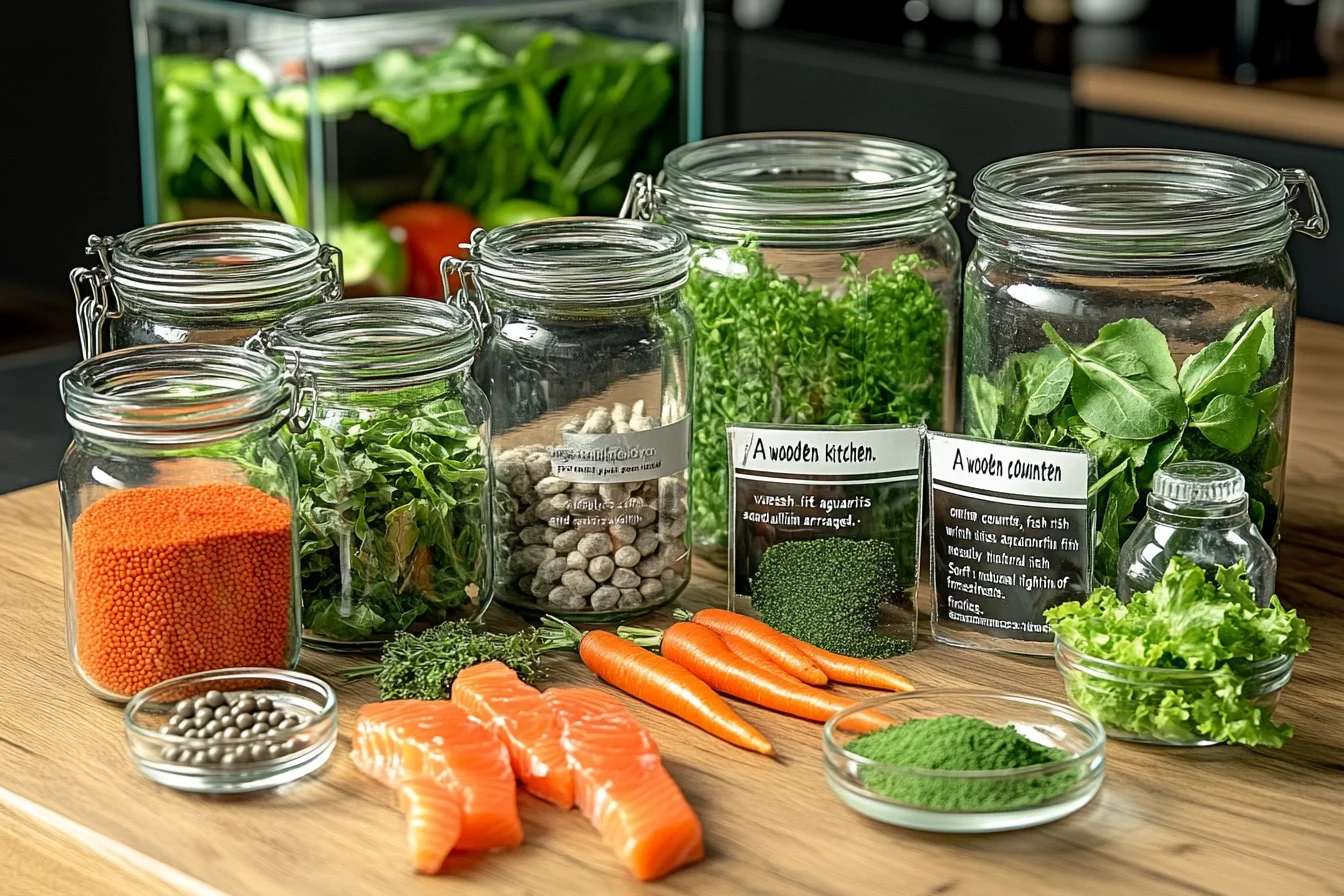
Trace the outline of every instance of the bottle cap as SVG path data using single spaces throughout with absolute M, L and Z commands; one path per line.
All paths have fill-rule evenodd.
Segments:
M 1153 476 L 1152 497 L 1170 505 L 1192 505 L 1215 506 L 1235 505 L 1245 499 L 1245 479 L 1241 472 L 1228 464 L 1212 461 L 1187 461 L 1172 464 L 1158 470 Z

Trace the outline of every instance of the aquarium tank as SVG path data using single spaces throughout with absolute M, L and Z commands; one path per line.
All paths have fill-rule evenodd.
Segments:
M 547 217 L 617 214 L 632 172 L 656 170 L 668 149 L 700 138 L 702 21 L 700 0 L 438 0 L 290 0 L 254 3 L 235 0 L 133 0 L 145 222 L 242 215 L 277 219 L 308 229 L 342 249 L 348 295 L 404 294 L 441 298 L 440 258 L 459 254 L 472 229 Z

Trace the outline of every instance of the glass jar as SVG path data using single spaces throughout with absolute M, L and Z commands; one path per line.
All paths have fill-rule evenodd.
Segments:
M 330 650 L 367 650 L 398 632 L 450 620 L 478 620 L 491 602 L 485 446 L 490 438 L 486 399 L 469 375 L 481 334 L 475 321 L 463 310 L 438 301 L 413 298 L 366 298 L 301 309 L 259 334 L 249 345 L 283 355 L 314 378 L 316 393 L 315 425 L 292 439 L 299 480 L 300 555 L 305 643 Z
M 969 435 L 1089 449 L 1098 462 L 1095 581 L 1114 582 L 1119 549 L 1138 521 L 1156 469 L 1170 462 L 1217 459 L 1244 473 L 1253 523 L 1274 545 L 1280 522 L 1292 367 L 1296 282 L 1285 244 L 1294 230 L 1320 238 L 1329 228 L 1319 191 L 1308 174 L 1215 154 L 1161 149 L 1102 149 L 1045 153 L 997 162 L 976 175 L 969 227 L 980 238 L 967 264 L 964 294 L 963 413 Z M 1313 210 L 1305 219 L 1292 205 L 1304 186 Z
M 75 670 L 94 694 L 122 702 L 146 687 L 180 675 L 227 667 L 295 667 L 299 653 L 299 602 L 296 527 L 296 479 L 294 462 L 279 432 L 287 426 L 300 432 L 311 418 L 311 407 L 299 407 L 311 393 L 275 361 L 234 346 L 163 345 L 126 348 L 83 361 L 61 378 L 61 390 L 74 441 L 62 460 L 58 479 L 61 499 L 68 649 Z
M 445 282 L 454 271 L 466 274 L 459 300 L 473 303 L 491 322 L 478 376 L 489 393 L 492 418 L 494 549 L 497 596 L 516 610 L 597 621 L 635 617 L 670 602 L 684 589 L 689 573 L 688 480 L 691 422 L 690 394 L 693 323 L 680 295 L 688 269 L 688 244 L 681 232 L 659 224 L 630 220 L 565 219 L 513 225 L 474 235 L 471 261 L 445 260 Z
M 714 138 L 678 148 L 668 155 L 659 176 L 636 175 L 624 210 L 637 217 L 656 218 L 685 232 L 696 246 L 685 297 L 697 324 L 692 516 L 698 556 L 724 565 L 728 538 L 728 458 L 725 428 L 730 424 L 927 424 L 949 428 L 953 422 L 960 248 L 951 220 L 959 206 L 952 193 L 955 177 L 943 156 L 929 148 L 886 138 L 824 133 L 763 133 Z
M 77 306 L 77 323 L 84 358 L 92 357 L 107 349 L 154 343 L 200 343 L 237 345 L 294 309 L 326 300 L 340 299 L 343 289 L 341 250 L 321 242 L 311 233 L 281 222 L 240 218 L 214 218 L 155 225 L 112 237 L 90 236 L 85 253 L 99 257 L 97 266 L 71 270 L 70 278 Z
M 1181 555 L 1212 573 L 1218 566 L 1230 568 L 1243 561 L 1258 605 L 1267 607 L 1274 592 L 1277 562 L 1273 551 L 1251 521 L 1244 475 L 1225 463 L 1189 461 L 1166 466 L 1154 473 L 1146 513 L 1120 551 L 1116 588 L 1119 597 L 1127 603 L 1133 593 L 1149 591 L 1160 581 L 1172 557 Z

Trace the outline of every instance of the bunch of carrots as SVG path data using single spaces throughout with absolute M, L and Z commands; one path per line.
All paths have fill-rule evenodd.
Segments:
M 901 692 L 914 690 L 914 685 L 903 676 L 876 663 L 831 653 L 782 633 L 753 618 L 725 610 L 705 609 L 693 614 L 678 609 L 678 622 L 665 630 L 621 626 L 617 634 L 598 630 L 584 633 L 556 617 L 546 617 L 540 636 L 549 648 L 576 648 L 585 665 L 602 679 L 626 693 L 667 711 L 734 745 L 768 755 L 775 755 L 770 741 L 729 707 L 720 692 L 769 709 L 815 721 L 824 721 L 857 702 L 820 688 L 832 681 Z M 889 726 L 890 720 L 872 712 L 852 715 L 848 727 L 863 731 Z

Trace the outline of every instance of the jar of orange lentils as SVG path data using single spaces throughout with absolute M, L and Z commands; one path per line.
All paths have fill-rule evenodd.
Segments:
M 300 629 L 296 525 L 297 477 L 282 428 L 303 429 L 311 418 L 312 388 L 273 359 L 237 347 L 187 344 L 141 346 L 113 351 L 80 363 L 61 378 L 61 392 L 75 439 L 61 462 L 59 481 L 63 522 L 68 649 L 79 677 L 100 697 L 121 701 L 158 682 L 184 674 L 229 667 L 293 668 L 298 660 Z

